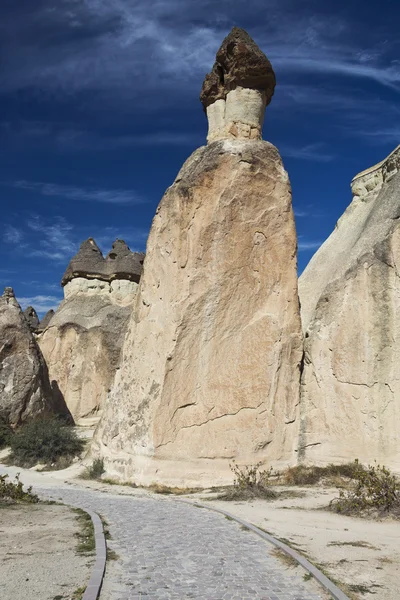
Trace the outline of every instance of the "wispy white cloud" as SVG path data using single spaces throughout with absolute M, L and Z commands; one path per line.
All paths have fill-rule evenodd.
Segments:
M 63 298 L 61 296 L 45 295 L 34 295 L 36 296 L 22 297 L 18 297 L 17 299 L 23 310 L 29 306 L 33 306 L 38 313 L 44 313 L 51 309 L 56 310 Z
M 200 85 L 205 73 L 211 66 L 222 37 L 232 25 L 249 18 L 249 1 L 222 4 L 206 0 L 187 11 L 187 0 L 136 2 L 129 0 L 67 0 L 56 5 L 43 0 L 37 3 L 25 3 L 26 10 L 17 19 L 11 14 L 0 27 L 5 46 L 6 66 L 2 75 L 2 89 L 12 91 L 26 88 L 59 91 L 65 94 L 91 90 L 121 104 L 126 99 L 147 104 L 149 99 L 160 104 Z M 365 47 L 365 36 L 355 36 L 352 24 L 343 16 L 328 11 L 317 14 L 315 4 L 296 11 L 291 0 L 267 0 L 261 4 L 256 0 L 250 0 L 250 6 L 256 11 L 265 10 L 269 17 L 260 26 L 255 20 L 249 31 L 268 55 L 281 80 L 304 74 L 340 76 L 352 79 L 371 80 L 391 89 L 400 90 L 400 64 L 391 58 L 388 43 L 384 44 L 368 29 L 369 47 Z M 40 23 L 40 36 L 32 23 Z M 358 33 L 362 33 L 363 24 L 358 22 Z M 53 35 L 59 30 L 60 36 Z
M 13 243 L 17 244 L 21 242 L 23 238 L 23 234 L 22 230 L 17 228 L 10 224 L 6 224 L 3 236 L 3 241 L 7 243 Z
M 300 240 L 299 238 L 298 245 L 298 250 L 299 252 L 311 250 L 315 250 L 319 248 L 322 245 L 323 241 L 311 240 Z
M 86 201 L 102 203 L 117 204 L 136 204 L 141 203 L 145 200 L 132 190 L 124 190 L 118 189 L 114 190 L 104 189 L 85 188 L 76 186 L 64 185 L 58 184 L 20 180 L 13 183 L 13 187 L 29 191 L 35 191 L 45 196 L 62 198 L 75 201 Z
M 328 162 L 333 161 L 335 157 L 331 154 L 324 151 L 325 144 L 319 142 L 317 143 L 309 144 L 301 147 L 287 146 L 281 146 L 280 148 L 281 154 L 285 157 L 295 158 L 301 160 L 313 161 L 318 162 Z
M 24 240 L 24 245 L 20 244 L 15 250 L 26 258 L 32 259 L 43 258 L 54 263 L 64 264 L 66 268 L 69 261 L 78 250 L 81 243 L 90 236 L 94 238 L 104 254 L 108 253 L 112 244 L 117 238 L 124 239 L 132 251 L 144 251 L 148 234 L 148 229 L 128 226 L 124 225 L 100 226 L 92 224 L 80 225 L 75 226 L 63 217 L 46 218 L 38 215 L 33 215 L 22 221 L 18 231 Z M 48 284 L 48 289 L 53 289 L 58 282 Z M 13 227 L 8 225 L 5 227 Z
M 204 142 L 204 136 L 198 133 L 187 131 L 168 130 L 164 128 L 160 128 L 148 133 L 111 133 L 103 132 L 97 127 L 93 129 L 84 129 L 76 127 L 73 123 L 52 121 L 45 122 L 24 120 L 0 122 L 0 134 L 7 140 L 11 139 L 18 140 L 25 145 L 30 142 L 35 145 L 40 141 L 41 146 L 48 144 L 62 151 L 84 152 L 88 150 L 93 151 L 110 151 L 116 149 L 139 147 L 186 146 L 198 146 Z M 23 184 L 32 184 L 32 182 L 23 182 Z M 35 183 L 36 186 L 46 185 Z M 136 202 L 140 199 L 135 195 Z
M 394 146 L 400 144 L 400 126 L 396 124 L 392 126 L 387 128 L 380 128 L 362 129 L 358 131 L 358 134 L 362 136 L 366 139 L 375 144 L 393 144 Z
M 74 227 L 62 217 L 57 217 L 54 221 L 50 222 L 38 216 L 32 216 L 26 223 L 27 229 L 37 234 L 31 243 L 32 247 L 30 252 L 31 256 L 35 256 L 47 258 L 53 261 L 65 261 L 77 251 L 77 244 L 73 235 Z

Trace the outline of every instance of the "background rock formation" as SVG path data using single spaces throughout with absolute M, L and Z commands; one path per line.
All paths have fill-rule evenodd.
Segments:
M 98 417 L 105 398 L 109 390 L 118 364 L 121 347 L 138 285 L 144 255 L 131 252 L 124 241 L 117 240 L 108 256 L 105 259 L 92 238 L 82 243 L 79 253 L 71 261 L 62 280 L 64 287 L 64 299 L 38 340 L 49 369 L 51 379 L 56 381 L 75 420 L 79 421 L 86 417 Z
M 0 298 L 0 416 L 14 427 L 31 418 L 44 414 L 57 413 L 68 414 L 60 397 L 52 391 L 49 380 L 46 366 L 39 348 L 34 338 L 28 323 L 14 295 L 12 288 L 6 288 L 4 293 Z
M 199 149 L 186 161 L 173 184 L 166 192 L 157 210 L 148 240 L 144 271 L 124 345 L 120 368 L 96 434 L 96 444 L 105 460 L 108 472 L 143 483 L 158 481 L 188 485 L 232 481 L 228 464 L 234 459 L 248 463 L 274 460 L 276 465 L 292 461 L 298 433 L 298 401 L 302 340 L 297 289 L 296 238 L 289 181 L 278 152 L 270 143 L 247 139 L 222 139 Z M 238 44 L 240 40 L 235 34 L 231 43 Z M 265 69 L 269 77 L 269 64 L 266 60 Z
M 339 221 L 335 230 L 313 258 L 301 277 L 299 287 L 303 324 L 305 332 L 305 362 L 302 386 L 302 416 L 301 455 L 309 462 L 320 464 L 358 459 L 371 462 L 376 459 L 393 468 L 400 469 L 400 175 L 400 146 L 385 161 L 356 176 L 352 183 L 353 200 Z
M 30 306 L 25 309 L 23 313 L 26 320 L 32 332 L 35 332 L 39 325 L 39 319 L 37 314 L 35 310 L 32 306 Z
M 38 333 L 44 331 L 48 326 L 51 320 L 55 313 L 54 309 L 50 309 L 44 316 L 37 327 L 37 331 Z

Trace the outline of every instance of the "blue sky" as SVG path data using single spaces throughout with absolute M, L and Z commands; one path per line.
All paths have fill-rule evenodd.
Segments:
M 400 8 L 399 0 L 304 0 L 17 0 L 2 0 L 0 10 L 0 188 L 2 212 L 0 235 L 0 286 L 12 285 L 22 305 L 33 304 L 40 313 L 57 305 L 63 296 L 59 282 L 69 260 L 84 239 L 92 235 L 105 253 L 117 236 L 124 239 L 134 250 L 143 250 L 155 208 L 188 154 L 205 142 L 207 123 L 198 98 L 205 73 L 209 71 L 220 43 L 234 25 L 245 28 L 269 57 L 277 76 L 276 94 L 266 112 L 263 138 L 278 146 L 291 179 L 299 242 L 299 266 L 302 270 L 351 200 L 349 183 L 355 174 L 384 158 L 400 141 L 400 39 L 398 35 Z

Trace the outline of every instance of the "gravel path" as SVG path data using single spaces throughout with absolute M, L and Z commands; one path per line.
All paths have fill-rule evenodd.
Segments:
M 314 583 L 305 582 L 297 575 L 291 575 L 286 567 L 274 556 L 272 548 L 262 540 L 236 523 L 206 510 L 167 499 L 144 497 L 121 496 L 102 492 L 70 487 L 61 489 L 35 489 L 44 496 L 52 496 L 71 504 L 78 503 L 99 513 L 107 520 L 112 538 L 111 546 L 121 560 L 109 563 L 101 595 L 101 600 L 182 600 L 187 599 L 210 600 L 321 600 L 323 596 L 315 592 Z

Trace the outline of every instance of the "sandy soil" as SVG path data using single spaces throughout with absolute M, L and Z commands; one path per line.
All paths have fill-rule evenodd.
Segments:
M 262 528 L 301 552 L 317 565 L 351 597 L 366 600 L 371 599 L 400 600 L 400 522 L 393 520 L 376 521 L 339 515 L 323 510 L 328 505 L 330 500 L 338 495 L 338 490 L 314 486 L 305 488 L 281 488 L 282 491 L 289 490 L 304 493 L 302 498 L 279 499 L 272 501 L 231 502 L 212 500 L 207 500 L 211 505 L 228 511 Z M 212 494 L 197 494 L 198 498 L 212 498 Z
M 79 588 L 86 585 L 90 577 L 90 572 L 93 562 L 93 558 L 75 554 L 77 541 L 74 535 L 79 529 L 74 513 L 67 507 L 59 505 L 22 505 L 0 506 L 0 597 L 4 600 L 65 600 L 74 598 L 73 593 Z

